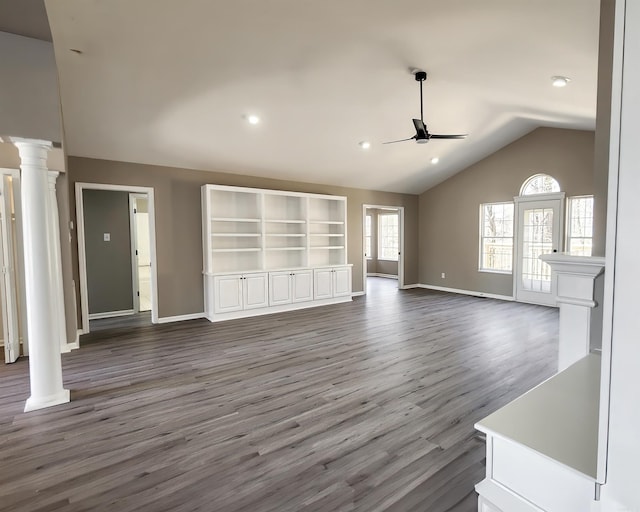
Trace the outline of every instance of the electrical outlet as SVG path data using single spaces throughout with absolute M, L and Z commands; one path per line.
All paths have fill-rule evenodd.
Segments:
M 441 278 L 444 279 L 446 278 L 446 274 L 444 273 L 445 272 L 441 273 Z
M 105 242 L 109 242 L 110 240 L 110 233 L 104 233 L 103 235 L 103 239 Z

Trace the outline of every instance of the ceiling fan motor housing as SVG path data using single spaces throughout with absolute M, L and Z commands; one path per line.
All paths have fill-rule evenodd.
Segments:
M 420 82 L 425 81 L 427 77 L 427 73 L 423 71 L 417 71 L 415 74 L 415 80 Z

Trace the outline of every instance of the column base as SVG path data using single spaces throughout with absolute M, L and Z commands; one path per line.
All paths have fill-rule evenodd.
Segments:
M 26 402 L 24 412 L 29 412 L 70 402 L 70 391 L 64 388 L 61 392 L 43 397 L 29 397 Z

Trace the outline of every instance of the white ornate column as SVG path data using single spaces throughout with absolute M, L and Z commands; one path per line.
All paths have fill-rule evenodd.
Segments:
M 605 259 L 601 257 L 595 257 L 575 256 L 564 253 L 551 253 L 540 256 L 542 260 L 549 264 L 557 276 L 557 294 L 556 301 L 560 309 L 558 371 L 561 371 L 586 356 L 591 351 L 593 336 L 601 333 L 591 333 L 592 325 L 601 325 L 594 313 L 596 307 L 599 306 L 595 300 L 596 279 L 604 270 Z M 597 312 L 601 316 L 599 308 Z
M 50 190 L 46 156 L 51 148 L 51 142 L 37 140 L 12 138 L 11 140 L 18 149 L 21 161 L 21 193 L 27 311 L 27 321 L 29 337 L 29 358 L 31 394 L 25 405 L 25 412 L 65 403 L 70 400 L 69 391 L 63 388 L 59 333 L 59 325 L 54 315 L 54 292 L 56 280 L 52 263 L 51 230 Z

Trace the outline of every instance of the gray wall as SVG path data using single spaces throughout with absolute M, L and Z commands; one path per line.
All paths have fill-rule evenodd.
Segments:
M 600 28 L 598 66 L 598 84 L 594 160 L 594 237 L 593 256 L 605 256 L 606 226 L 609 156 L 612 89 L 613 50 L 615 11 L 615 0 L 601 0 L 600 7 Z
M 132 271 L 128 192 L 97 190 L 84 190 L 83 196 L 85 241 L 87 268 L 87 279 L 89 310 L 90 314 L 133 309 L 132 282 Z M 110 233 L 110 241 L 104 241 L 104 233 Z
M 0 31 L 0 70 L 2 70 L 2 81 L 0 87 L 2 94 L 2 115 L 0 115 L 0 135 L 22 137 L 61 142 L 60 103 L 59 101 L 57 75 L 52 43 L 6 33 Z
M 556 178 L 567 196 L 593 194 L 593 166 L 594 132 L 549 128 L 539 128 L 422 194 L 419 203 L 419 250 L 420 260 L 419 273 L 420 283 L 425 284 L 509 296 L 513 295 L 513 283 L 511 275 L 478 272 L 479 222 L 479 205 L 483 203 L 511 201 L 517 196 L 524 181 L 533 174 L 546 173 Z M 446 273 L 446 279 L 441 279 L 441 273 Z
M 218 172 L 199 171 L 141 164 L 109 161 L 77 157 L 68 157 L 69 191 L 72 196 L 75 182 L 88 182 L 153 187 L 155 196 L 156 247 L 158 282 L 158 317 L 183 315 L 203 312 L 202 249 L 200 187 L 206 183 L 347 196 L 348 213 L 348 263 L 353 264 L 353 292 L 363 291 L 363 204 L 379 204 L 405 207 L 405 284 L 418 283 L 418 196 L 261 178 Z M 75 197 L 70 197 L 69 207 L 73 221 Z M 74 274 L 78 283 L 77 252 L 74 256 Z M 73 232 L 72 246 L 77 246 L 77 239 Z

